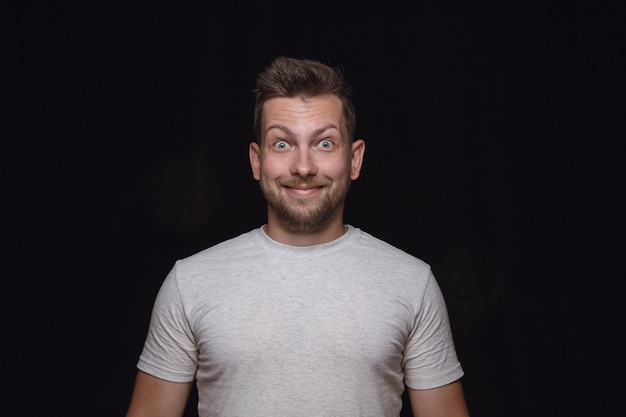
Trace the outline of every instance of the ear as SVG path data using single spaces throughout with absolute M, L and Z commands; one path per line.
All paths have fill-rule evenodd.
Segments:
M 260 180 L 260 148 L 258 144 L 254 141 L 249 144 L 249 158 L 253 176 L 257 181 Z
M 360 172 L 362 165 L 364 156 L 365 148 L 365 143 L 363 139 L 359 139 L 352 142 L 351 153 L 351 161 L 350 180 L 356 180 L 360 176 Z

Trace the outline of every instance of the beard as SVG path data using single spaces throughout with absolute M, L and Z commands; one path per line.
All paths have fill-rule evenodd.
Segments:
M 308 208 L 306 207 L 307 199 L 297 199 L 295 204 L 290 205 L 286 198 L 282 196 L 266 183 L 260 180 L 261 189 L 269 207 L 273 210 L 279 223 L 287 230 L 294 234 L 304 234 L 313 233 L 321 230 L 340 214 L 347 193 L 351 184 L 350 178 L 346 177 L 338 186 L 336 190 L 331 190 L 325 194 L 319 203 L 315 206 Z M 284 180 L 277 182 L 279 189 L 285 186 L 296 185 L 313 185 L 327 187 L 333 183 L 329 180 L 318 181 Z

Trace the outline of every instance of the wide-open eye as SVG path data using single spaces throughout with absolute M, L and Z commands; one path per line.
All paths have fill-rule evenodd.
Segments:
M 286 149 L 289 147 L 289 143 L 284 140 L 278 140 L 273 144 L 273 148 L 281 150 Z
M 320 141 L 318 146 L 321 148 L 326 149 L 332 149 L 334 145 L 334 143 L 329 139 L 325 139 L 321 141 Z

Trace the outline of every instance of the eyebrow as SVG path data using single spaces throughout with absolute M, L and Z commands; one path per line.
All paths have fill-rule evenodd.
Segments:
M 278 129 L 287 134 L 292 135 L 293 135 L 293 133 L 290 129 L 285 126 L 277 124 L 275 124 L 268 126 L 268 128 L 266 129 L 266 133 L 273 129 Z
M 341 131 L 334 123 L 330 123 L 317 129 L 313 131 L 311 136 L 317 136 L 330 129 L 336 129 L 341 135 Z M 294 132 L 287 127 L 283 125 L 277 124 L 272 124 L 266 129 L 266 133 L 273 129 L 278 129 L 285 133 L 290 135 L 294 135 Z

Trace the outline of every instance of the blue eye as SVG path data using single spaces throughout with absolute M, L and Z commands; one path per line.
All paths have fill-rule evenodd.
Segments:
M 287 142 L 283 140 L 278 140 L 280 141 L 275 142 L 273 146 L 278 149 L 287 149 L 289 146 Z
M 322 140 L 319 144 L 320 147 L 325 149 L 329 149 L 333 147 L 333 143 L 331 140 L 325 139 L 326 140 Z

